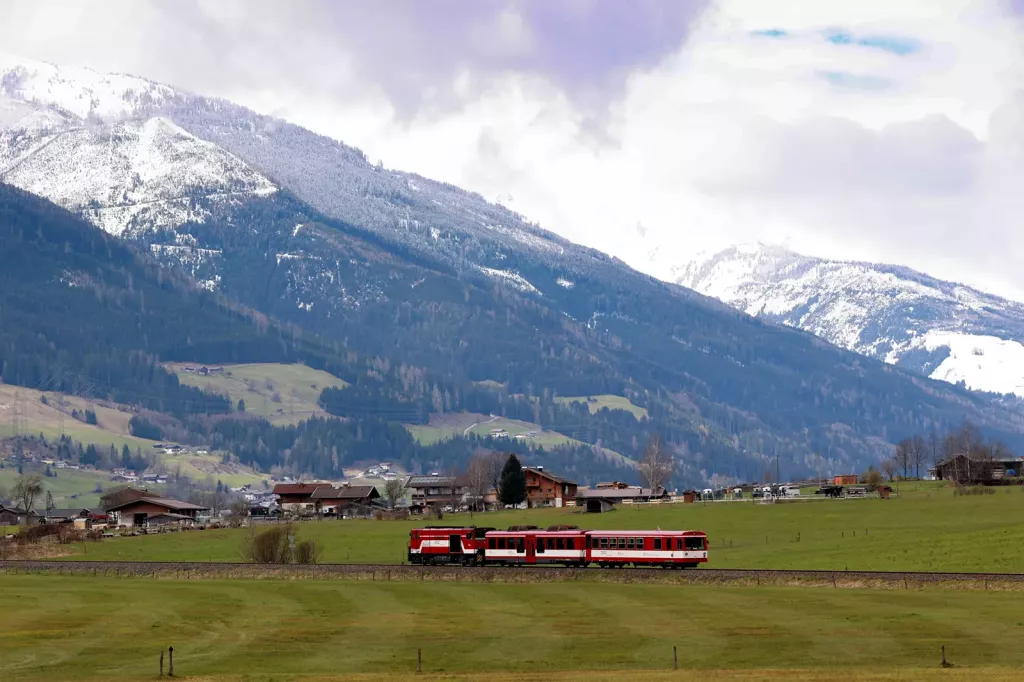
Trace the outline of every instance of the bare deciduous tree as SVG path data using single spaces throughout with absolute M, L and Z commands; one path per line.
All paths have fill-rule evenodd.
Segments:
M 652 495 L 657 494 L 658 489 L 662 488 L 674 471 L 675 464 L 670 453 L 663 448 L 660 435 L 655 433 L 649 440 L 639 461 L 638 468 L 642 476 L 650 489 Z
M 494 490 L 499 500 L 501 499 L 501 483 L 503 470 L 508 458 L 505 454 L 494 452 L 486 456 L 486 472 L 487 482 L 490 488 Z
M 897 464 L 895 459 L 887 459 L 882 462 L 880 466 L 882 474 L 890 481 L 894 480 L 897 472 Z
M 397 478 L 386 480 L 384 487 L 384 496 L 388 503 L 389 509 L 394 509 L 398 503 L 403 498 L 405 491 L 405 482 Z
M 36 475 L 27 475 L 21 477 L 15 485 L 12 492 L 16 501 L 21 509 L 26 513 L 25 519 L 27 524 L 30 513 L 33 511 L 36 500 L 43 494 L 44 490 L 41 478 Z
M 468 464 L 465 478 L 467 487 L 469 509 L 471 516 L 474 511 L 486 511 L 485 499 L 492 483 L 491 466 L 492 458 L 490 452 L 483 450 L 478 450 L 471 458 Z

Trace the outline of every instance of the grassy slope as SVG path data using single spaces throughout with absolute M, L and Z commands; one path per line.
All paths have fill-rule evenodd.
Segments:
M 61 415 L 63 411 L 63 433 L 84 444 L 108 448 L 112 442 L 119 451 L 125 443 L 133 450 L 139 448 L 146 453 L 154 442 L 129 435 L 128 423 L 132 415 L 126 411 L 102 406 L 86 399 L 51 393 L 47 393 L 0 383 L 0 415 L 4 415 L 0 423 L 0 438 L 13 436 L 13 424 L 8 416 L 14 408 L 16 395 L 20 394 L 23 424 L 21 431 L 26 434 L 37 435 L 41 433 L 49 440 L 57 440 L 61 434 Z M 97 425 L 86 424 L 71 417 L 72 408 L 82 412 L 89 408 L 97 413 Z M 58 411 L 56 404 L 61 400 L 65 403 L 63 409 Z M 50 404 L 44 405 L 40 400 L 44 394 Z
M 635 670 L 671 667 L 673 645 L 679 646 L 682 667 L 739 669 L 794 668 L 868 672 L 882 668 L 937 668 L 939 645 L 945 643 L 953 661 L 979 675 L 981 668 L 1023 666 L 1024 596 L 1014 593 L 884 592 L 779 588 L 709 588 L 605 584 L 509 585 L 340 582 L 135 580 L 82 577 L 0 576 L 0 678 L 7 680 L 137 679 L 155 677 L 158 651 L 173 644 L 177 676 L 239 675 L 264 680 L 301 679 L 306 675 L 375 673 L 405 676 L 414 674 L 417 648 L 422 648 L 425 673 L 482 675 L 494 671 L 521 672 L 616 670 L 634 680 Z
M 443 522 L 500 527 L 518 523 L 548 524 L 569 523 L 592 528 L 630 528 L 701 529 L 710 535 L 712 567 L 779 568 L 839 570 L 908 570 L 1020 572 L 1024 567 L 1024 525 L 1019 522 L 1024 493 L 1018 488 L 1007 488 L 994 495 L 955 497 L 951 490 L 926 487 L 901 499 L 833 500 L 785 504 L 720 503 L 626 507 L 608 514 L 587 515 L 569 510 L 530 510 L 468 515 L 447 515 Z M 303 524 L 299 534 L 321 540 L 326 562 L 397 563 L 404 561 L 409 528 L 438 521 L 418 519 L 411 521 L 314 521 Z M 238 561 L 246 530 L 219 530 L 203 532 L 109 540 L 88 548 L 90 559 Z
M 581 403 L 586 402 L 591 413 L 595 413 L 604 408 L 611 410 L 622 410 L 630 412 L 639 420 L 647 417 L 648 413 L 645 408 L 634 405 L 625 397 L 614 395 L 598 395 L 596 396 L 559 397 L 554 400 L 558 403 L 567 403 L 574 402 Z
M 481 437 L 489 435 L 493 430 L 502 429 L 511 437 L 522 434 L 531 434 L 527 441 L 531 445 L 551 448 L 563 445 L 579 445 L 584 443 L 561 433 L 545 430 L 537 424 L 502 417 L 494 418 L 484 415 L 468 413 L 451 413 L 449 414 L 433 414 L 428 425 L 405 425 L 416 440 L 423 445 L 430 445 L 462 434 L 474 434 Z M 625 461 L 625 457 L 618 453 L 608 449 L 600 449 L 607 457 Z
M 175 372 L 183 384 L 194 386 L 216 393 L 229 395 L 235 405 L 239 399 L 244 399 L 247 412 L 258 414 L 277 424 L 297 423 L 312 416 L 326 416 L 318 404 L 320 393 L 326 387 L 343 387 L 348 384 L 326 372 L 298 364 L 250 364 L 224 365 L 225 375 L 204 376 L 182 371 L 184 367 L 201 367 L 193 363 L 173 363 L 165 366 Z M 276 393 L 280 399 L 277 403 L 273 398 Z
M 96 486 L 111 487 L 118 484 L 110 482 L 108 473 L 92 471 L 78 471 L 63 469 L 56 471 L 57 477 L 42 477 L 44 489 L 50 491 L 54 498 L 55 508 L 92 507 L 99 505 L 99 494 L 95 492 Z M 0 472 L 0 488 L 10 493 L 19 478 L 16 468 L 12 466 L 5 466 Z M 35 504 L 37 510 L 45 508 L 45 493 Z M 41 474 L 41 471 L 25 469 L 25 474 Z
M 246 466 L 236 463 L 223 464 L 219 454 L 213 453 L 203 455 L 192 453 L 185 453 L 172 455 L 164 454 L 160 455 L 163 468 L 170 473 L 174 473 L 180 468 L 181 474 L 197 482 L 215 482 L 219 480 L 226 485 L 234 487 L 249 484 L 255 487 L 261 487 L 264 480 L 269 480 L 270 476 L 266 474 L 261 474 Z

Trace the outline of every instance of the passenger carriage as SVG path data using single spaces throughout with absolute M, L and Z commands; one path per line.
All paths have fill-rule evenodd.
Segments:
M 576 528 L 556 528 L 545 530 L 532 527 L 501 531 L 490 531 L 486 535 L 485 563 L 501 565 L 529 565 L 560 564 L 568 566 L 583 566 L 586 562 L 586 541 L 585 532 Z
M 660 566 L 672 568 L 695 568 L 701 563 L 707 563 L 708 545 L 706 534 L 699 531 L 590 531 L 586 533 L 587 562 L 597 564 L 602 567 L 621 567 L 631 564 L 635 566 Z

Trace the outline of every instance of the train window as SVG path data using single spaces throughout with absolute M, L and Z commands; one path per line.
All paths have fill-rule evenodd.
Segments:
M 677 538 L 676 543 L 676 549 L 679 550 L 683 550 L 683 542 L 682 538 Z
M 525 542 L 524 538 L 518 538 L 517 547 L 516 549 L 517 553 L 524 553 L 525 549 L 524 542 L 525 544 Z
M 654 540 L 653 549 L 657 551 L 662 549 L 662 539 L 660 538 L 655 538 Z
M 634 538 L 628 538 L 627 541 L 627 549 L 634 549 L 635 547 Z
M 694 551 L 699 551 L 704 549 L 704 538 L 700 536 L 689 536 L 685 538 L 685 545 L 687 550 Z
M 547 544 L 544 538 L 539 538 L 536 544 L 536 552 L 539 554 L 545 553 L 546 548 Z
M 565 539 L 563 538 L 558 538 L 556 541 L 556 547 L 560 550 L 565 549 Z
M 618 548 L 621 549 L 625 549 L 625 538 L 619 538 L 618 541 Z
M 602 549 L 606 549 L 608 545 L 607 542 L 607 538 L 602 537 L 601 539 L 600 537 L 600 548 Z

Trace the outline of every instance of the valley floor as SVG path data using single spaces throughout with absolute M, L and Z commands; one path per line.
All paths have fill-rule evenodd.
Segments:
M 1012 679 L 1024 665 L 1024 595 L 1013 593 L 721 588 L 594 584 L 442 584 L 293 581 L 195 581 L 29 576 L 0 576 L 0 680 L 127 680 L 156 678 L 160 650 L 173 645 L 176 676 L 199 680 L 395 680 L 415 676 L 417 649 L 421 649 L 424 679 L 579 679 L 693 679 L 713 676 L 725 679 L 939 679 Z M 939 671 L 941 645 L 958 669 Z M 672 646 L 678 647 L 681 672 L 672 673 Z
M 958 496 L 950 489 L 934 484 L 905 485 L 901 499 L 821 500 L 763 505 L 748 501 L 688 504 L 627 506 L 606 514 L 583 514 L 571 509 L 524 510 L 470 515 L 446 515 L 444 519 L 417 518 L 407 521 L 346 520 L 309 521 L 298 524 L 298 537 L 317 539 L 323 547 L 323 563 L 401 564 L 406 560 L 409 529 L 430 524 L 472 525 L 503 528 L 515 524 L 551 525 L 572 524 L 595 529 L 699 529 L 708 533 L 710 545 L 709 567 L 878 571 L 1024 572 L 1024 525 L 1019 522 L 1024 504 L 1024 488 L 1015 486 L 997 489 L 993 494 Z M 77 547 L 77 558 L 99 560 L 241 562 L 249 531 L 243 528 L 186 532 L 155 536 L 116 538 Z

